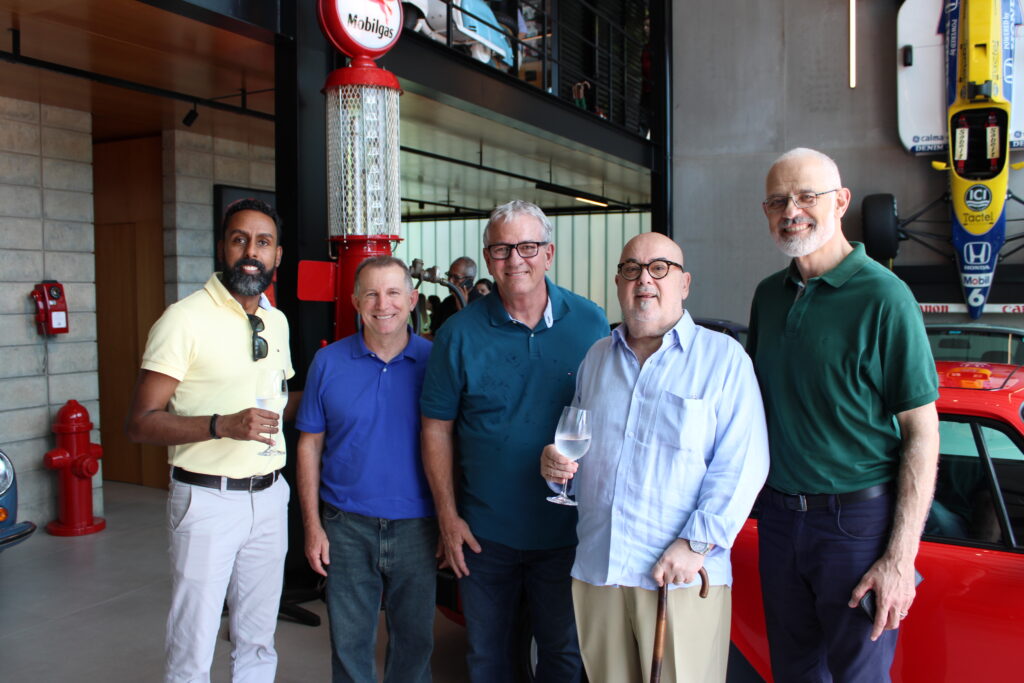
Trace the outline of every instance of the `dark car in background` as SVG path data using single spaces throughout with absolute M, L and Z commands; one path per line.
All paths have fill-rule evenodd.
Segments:
M 738 341 L 741 345 L 746 346 L 748 331 L 747 325 L 723 319 L 701 318 L 694 318 L 695 324 L 730 336 Z

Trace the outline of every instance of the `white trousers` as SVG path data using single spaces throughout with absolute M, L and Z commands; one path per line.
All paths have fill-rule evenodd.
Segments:
M 284 558 L 287 550 L 287 508 L 290 491 L 283 477 L 270 487 L 258 492 L 216 490 L 171 480 L 168 508 L 172 586 L 171 606 L 167 623 L 165 680 L 169 682 L 208 682 L 225 599 L 228 603 L 232 651 L 232 682 L 270 683 L 274 680 L 277 664 L 274 637 L 283 579 Z

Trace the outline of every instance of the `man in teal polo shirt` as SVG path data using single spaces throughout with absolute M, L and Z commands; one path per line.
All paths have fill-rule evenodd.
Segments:
M 915 596 L 914 561 L 934 488 L 938 456 L 937 377 L 919 310 L 909 288 L 891 272 L 867 257 L 862 244 L 847 242 L 840 223 L 850 203 L 850 190 L 842 186 L 837 165 L 822 153 L 800 147 L 781 156 L 769 170 L 763 206 L 774 241 L 792 261 L 789 267 L 766 278 L 758 287 L 753 301 L 748 345 L 762 389 L 769 432 L 771 468 L 762 496 L 759 529 L 760 569 L 773 675 L 779 681 L 888 681 L 900 622 L 906 615 Z M 876 613 L 872 621 L 857 605 L 872 590 Z
M 570 683 L 579 680 L 582 671 L 573 613 L 570 572 L 575 554 L 576 509 L 545 502 L 549 491 L 535 466 L 545 445 L 551 442 L 562 408 L 572 402 L 577 368 L 592 343 L 610 333 L 606 317 L 597 305 L 554 284 L 545 277 L 555 255 L 550 223 L 538 206 L 516 199 L 493 210 L 484 233 L 484 257 L 497 288 L 445 322 L 435 339 L 421 396 L 423 465 L 433 494 L 441 535 L 442 566 L 449 566 L 459 578 L 469 643 L 468 662 L 471 679 L 478 683 L 512 682 L 515 676 L 516 618 L 524 596 L 538 650 L 537 682 Z M 460 470 L 457 485 L 453 467 L 457 463 Z

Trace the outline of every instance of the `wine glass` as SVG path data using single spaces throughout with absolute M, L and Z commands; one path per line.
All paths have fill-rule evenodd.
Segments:
M 256 390 L 256 407 L 278 413 L 279 425 L 283 423 L 283 411 L 287 403 L 287 385 L 284 370 L 280 369 L 262 369 L 258 371 Z M 279 444 L 283 438 L 279 430 L 274 445 L 268 446 L 257 454 L 264 456 L 285 455 L 285 451 Z
M 590 414 L 588 410 L 571 406 L 564 408 L 555 433 L 555 445 L 558 452 L 573 461 L 577 460 L 585 454 L 589 448 L 591 437 Z M 570 506 L 577 506 L 577 503 L 566 495 L 568 479 L 562 483 L 562 490 L 558 495 L 547 497 L 548 502 Z

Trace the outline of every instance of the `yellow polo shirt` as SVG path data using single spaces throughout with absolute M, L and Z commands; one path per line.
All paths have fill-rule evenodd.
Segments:
M 142 369 L 167 375 L 179 381 L 168 407 L 172 414 L 188 416 L 228 415 L 256 405 L 256 388 L 259 371 L 268 368 L 283 368 L 288 379 L 294 375 L 290 357 L 288 324 L 285 316 L 263 297 L 257 315 L 263 319 L 265 328 L 260 334 L 268 343 L 268 357 L 255 362 L 252 357 L 252 330 L 246 313 L 221 282 L 218 273 L 214 273 L 203 288 L 169 307 L 151 329 L 142 361 Z M 169 447 L 169 462 L 173 465 L 198 473 L 240 478 L 264 474 L 280 469 L 285 463 L 285 456 L 262 456 L 257 454 L 267 446 L 257 441 L 239 441 L 223 438 Z M 280 431 L 277 436 L 283 450 L 283 436 Z

